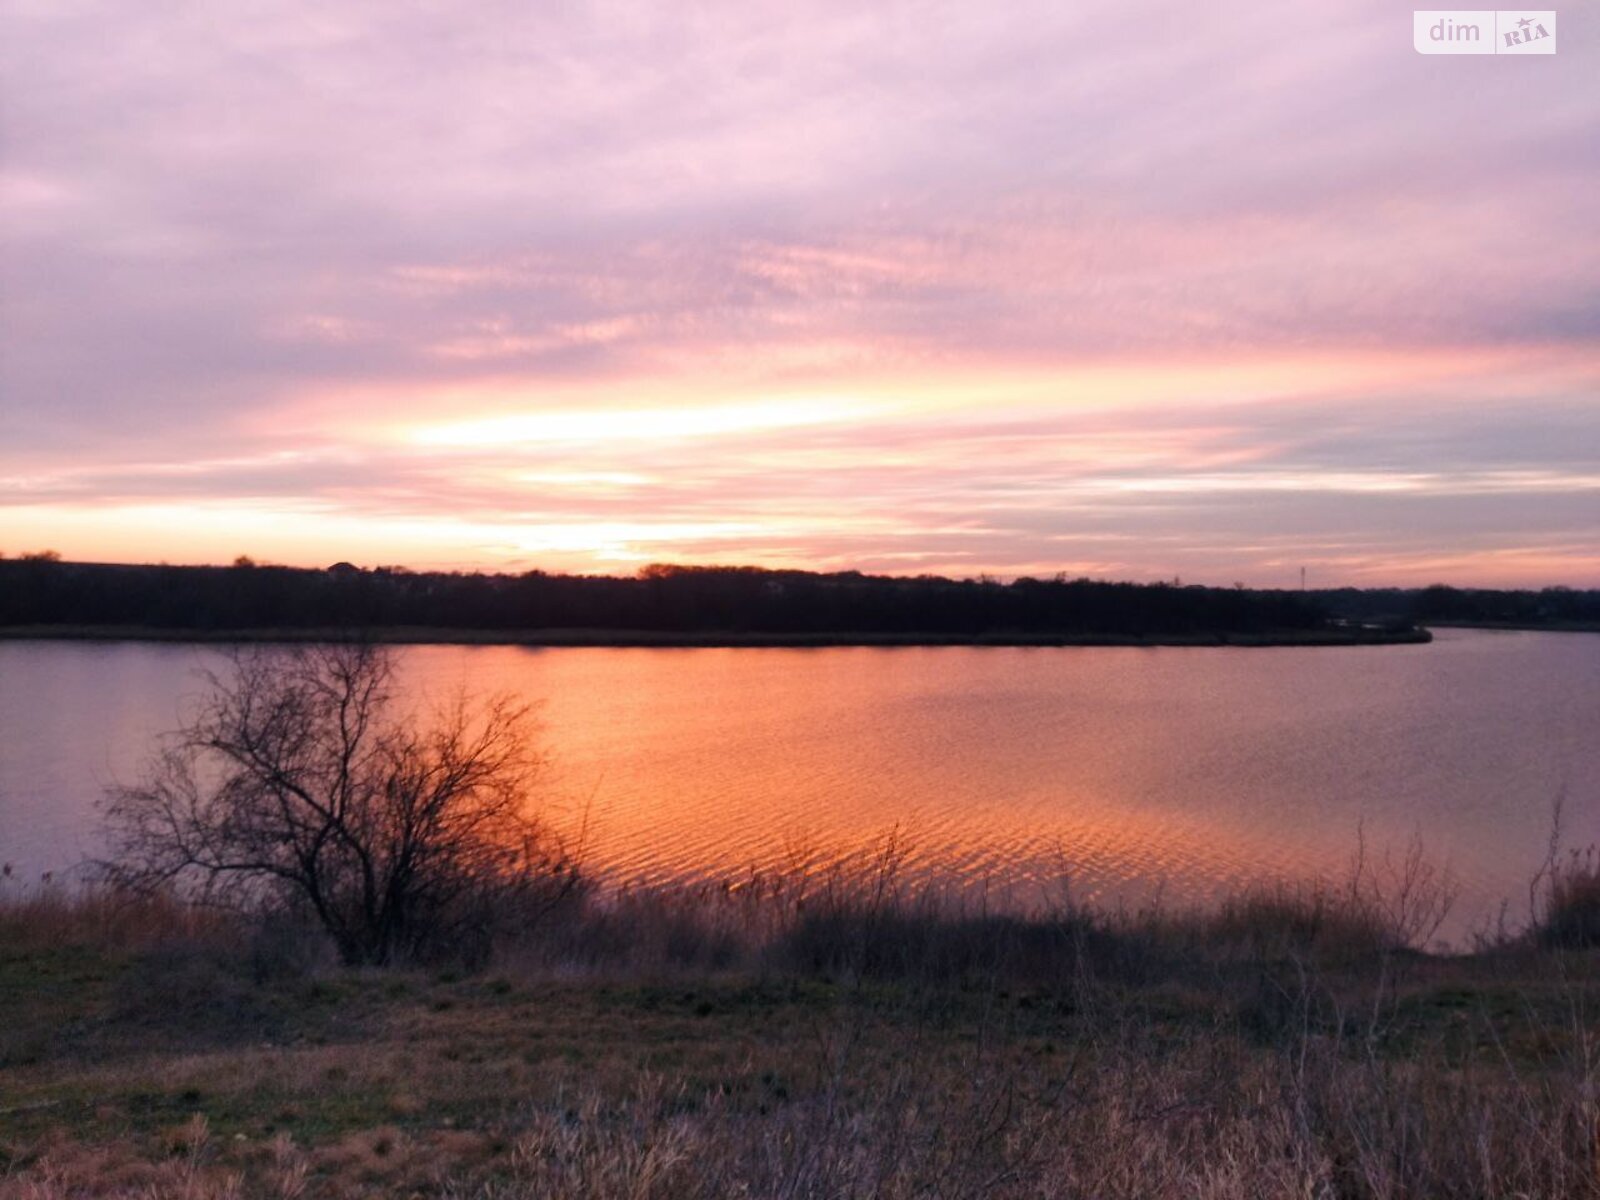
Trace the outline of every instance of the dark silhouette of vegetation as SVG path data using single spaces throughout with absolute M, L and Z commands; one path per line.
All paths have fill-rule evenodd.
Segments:
M 1001 581 L 719 567 L 649 566 L 634 577 L 416 572 L 390 566 L 364 570 L 344 561 L 324 570 L 265 565 L 242 555 L 227 567 L 69 563 L 48 551 L 0 560 L 0 627 L 52 629 L 140 629 L 160 632 L 454 630 L 483 632 L 622 631 L 643 634 L 818 636 L 924 635 L 967 640 L 1099 636 L 1114 638 L 1301 635 L 1321 633 L 1402 633 L 1430 623 L 1541 628 L 1600 628 L 1600 590 L 1553 587 L 1537 590 L 1462 589 L 1441 585 L 1420 588 L 1270 590 L 1036 578 Z
M 1534 590 L 1463 589 L 1437 584 L 1421 589 L 1333 589 L 1308 592 L 1310 599 L 1336 616 L 1360 621 L 1435 624 L 1503 625 L 1527 628 L 1600 627 L 1600 590 L 1553 587 Z
M 142 782 L 110 790 L 105 806 L 113 854 L 105 869 L 115 883 L 147 893 L 167 889 L 254 909 L 276 905 L 309 910 L 348 964 L 381 964 L 439 954 L 485 958 L 495 928 L 509 920 L 520 928 L 574 883 L 574 871 L 528 812 L 535 768 L 527 709 L 500 698 L 474 712 L 462 699 L 424 726 L 402 722 L 391 715 L 392 652 L 367 644 L 337 644 L 237 653 L 227 678 L 211 676 L 211 692 L 188 725 L 168 739 Z
M 1533 932 L 1541 946 L 1575 949 L 1592 949 L 1600 945 L 1600 853 L 1592 847 L 1585 851 L 1572 851 L 1564 861 L 1551 861 L 1543 878 L 1544 894 L 1536 899 L 1538 912 Z
M 714 567 L 651 566 L 630 578 L 547 574 L 537 571 L 519 575 L 415 573 L 392 567 L 364 570 L 342 563 L 325 571 L 262 565 L 243 558 L 230 567 L 137 566 L 27 561 L 0 561 L 0 627 L 140 628 L 158 631 L 451 629 L 469 631 L 609 631 L 718 635 L 936 635 L 959 639 L 1095 636 L 1132 638 L 1333 633 L 1321 604 L 1298 592 L 1026 578 L 1011 582 Z

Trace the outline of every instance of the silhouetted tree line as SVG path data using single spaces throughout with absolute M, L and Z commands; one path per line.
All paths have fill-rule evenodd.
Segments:
M 66 563 L 36 558 L 0 561 L 0 625 L 136 626 L 184 630 L 422 627 L 492 630 L 564 629 L 767 634 L 849 633 L 1173 635 L 1308 630 L 1325 624 L 1327 613 L 1312 597 L 1293 592 L 1026 578 L 1012 582 L 715 567 L 651 566 L 630 578 L 549 574 L 416 573 L 386 568 L 363 570 L 341 563 L 327 571 L 255 565 L 243 560 L 230 568 Z
M 1474 622 L 1553 627 L 1600 623 L 1600 589 L 1548 588 L 1533 590 L 1464 589 L 1438 584 L 1420 589 L 1334 589 L 1309 592 L 1310 598 L 1337 617 L 1363 621 L 1418 623 L 1445 622 Z

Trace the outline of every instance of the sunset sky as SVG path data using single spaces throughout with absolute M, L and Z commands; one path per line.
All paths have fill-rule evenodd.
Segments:
M 627 573 L 655 560 L 921 573 L 1056 574 L 1266 585 L 1428 583 L 1600 586 L 1600 49 L 1592 4 L 1561 11 L 1557 55 L 1424 57 L 1413 50 L 1411 9 L 1384 2 L 883 4 L 751 3 L 156 3 L 0 0 L 0 549 L 103 561 L 272 562 Z

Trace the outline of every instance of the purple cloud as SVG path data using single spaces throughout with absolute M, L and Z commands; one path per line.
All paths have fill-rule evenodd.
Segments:
M 1464 579 L 1592 583 L 1600 579 L 1598 329 L 1600 325 L 1600 113 L 1591 48 L 1576 36 L 1542 59 L 1418 57 L 1403 14 L 1374 1 L 1324 10 L 1243 2 L 1203 11 L 1164 0 L 1097 12 L 1047 4 L 899 6 L 477 6 L 283 3 L 227 15 L 199 4 L 14 3 L 1 53 L 0 548 L 54 545 L 73 556 L 204 558 L 265 548 L 223 545 L 230 512 L 274 516 L 271 553 L 303 561 L 362 556 L 363 528 L 394 558 L 422 562 L 625 567 L 629 555 L 1006 572 L 1077 568 L 1268 582 L 1318 546 L 1328 573 L 1362 582 L 1440 569 Z M 520 414 L 690 412 L 805 402 L 844 407 L 810 425 L 623 444 L 578 441 L 439 449 L 407 442 L 405 431 Z M 217 515 L 186 530 L 160 514 L 185 506 Z

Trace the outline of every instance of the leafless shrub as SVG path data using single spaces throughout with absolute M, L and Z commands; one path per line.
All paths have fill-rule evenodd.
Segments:
M 1395 946 L 1422 949 L 1433 944 L 1459 897 L 1459 884 L 1448 865 L 1442 865 L 1428 857 L 1421 835 L 1414 835 L 1400 853 L 1388 848 L 1375 859 L 1369 854 L 1364 828 L 1358 828 L 1358 844 L 1347 882 L 1350 907 L 1372 913 L 1385 927 Z
M 446 953 L 481 962 L 498 930 L 535 919 L 575 881 L 574 866 L 529 811 L 536 767 L 529 710 L 498 697 L 476 710 L 461 698 L 423 726 L 395 715 L 392 657 L 382 646 L 341 644 L 239 652 L 227 678 L 211 675 L 209 694 L 191 721 L 167 739 L 142 782 L 109 790 L 104 806 L 113 851 L 103 869 L 114 885 L 146 893 L 164 889 L 257 910 L 276 905 L 308 910 L 331 938 L 344 962 L 375 964 Z

